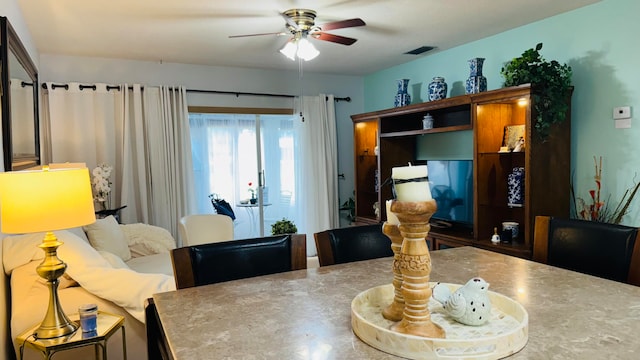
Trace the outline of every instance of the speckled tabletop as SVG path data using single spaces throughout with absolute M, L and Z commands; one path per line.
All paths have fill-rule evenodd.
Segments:
M 399 359 L 363 343 L 353 332 L 351 324 L 351 301 L 361 292 L 373 287 L 390 283 L 392 279 L 392 257 L 251 278 L 153 295 L 170 348 L 176 359 Z M 431 281 L 463 284 L 472 277 L 479 276 L 490 282 L 490 289 L 519 302 L 527 310 L 529 318 L 529 340 L 525 348 L 508 359 L 638 359 L 640 352 L 640 287 L 614 282 L 476 248 L 463 247 L 431 252 L 432 266 Z

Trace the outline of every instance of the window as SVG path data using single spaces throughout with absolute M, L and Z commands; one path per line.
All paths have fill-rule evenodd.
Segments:
M 259 171 L 263 171 L 264 187 L 264 236 L 270 235 L 270 224 L 284 217 L 296 223 L 296 146 L 298 141 L 295 133 L 293 115 L 221 114 L 193 113 L 189 115 L 195 186 L 195 191 L 198 213 L 212 213 L 213 209 L 208 195 L 214 194 L 228 201 L 233 207 L 237 217 L 235 229 L 236 238 L 260 237 L 257 221 L 259 208 L 243 208 L 237 205 L 249 200 L 251 196 L 250 188 L 257 190 Z M 258 154 L 263 168 L 259 169 Z M 261 133 L 257 142 L 256 131 Z

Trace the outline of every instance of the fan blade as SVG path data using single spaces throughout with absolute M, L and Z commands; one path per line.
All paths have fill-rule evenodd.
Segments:
M 321 31 L 326 31 L 344 28 L 353 27 L 363 26 L 367 24 L 361 19 L 359 18 L 354 18 L 352 19 L 351 19 L 339 21 L 334 22 L 326 23 L 319 27 L 323 30 Z
M 341 36 L 327 33 L 323 32 L 317 32 L 312 34 L 312 37 L 317 39 L 320 40 L 332 42 L 341 44 L 346 45 L 351 45 L 357 41 L 357 39 Z
M 281 36 L 286 35 L 291 35 L 290 33 L 286 32 L 273 32 L 271 33 L 259 33 L 255 34 L 237 35 L 232 35 L 227 37 L 231 38 L 250 37 L 256 36 L 273 35 Z

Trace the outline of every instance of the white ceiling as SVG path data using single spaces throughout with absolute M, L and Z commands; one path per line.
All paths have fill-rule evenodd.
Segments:
M 407 55 L 403 53 L 425 45 L 434 46 L 438 48 L 420 56 L 424 56 L 593 3 L 600 0 L 281 0 L 19 0 L 19 4 L 38 50 L 42 54 L 101 57 L 194 64 L 291 70 L 297 69 L 297 63 L 287 59 L 278 52 L 289 37 L 272 35 L 229 39 L 230 35 L 285 31 L 285 22 L 279 13 L 292 8 L 307 8 L 317 11 L 316 26 L 329 22 L 359 17 L 366 22 L 367 26 L 335 30 L 330 33 L 359 39 L 354 45 L 346 46 L 312 39 L 321 56 L 304 64 L 305 71 L 336 74 L 363 75 L 416 59 L 417 55 Z

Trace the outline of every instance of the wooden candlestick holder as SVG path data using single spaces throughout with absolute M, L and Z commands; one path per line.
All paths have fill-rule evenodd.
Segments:
M 431 317 L 428 307 L 429 300 L 432 294 L 429 284 L 431 269 L 431 261 L 428 247 L 425 239 L 430 229 L 429 220 L 436 211 L 437 207 L 435 200 L 415 202 L 407 202 L 394 200 L 391 204 L 391 210 L 398 217 L 400 224 L 398 228 L 403 238 L 398 265 L 402 276 L 402 283 L 401 290 L 405 305 L 402 319 L 391 327 L 391 331 L 431 338 L 445 338 L 445 332 L 441 327 L 431 321 Z
M 391 248 L 394 254 L 393 267 L 392 265 L 393 275 L 393 279 L 392 283 L 394 288 L 394 298 L 392 303 L 385 308 L 382 312 L 383 317 L 392 321 L 398 321 L 402 320 L 405 304 L 401 288 L 403 280 L 399 265 L 401 254 L 401 250 L 403 239 L 397 224 L 391 224 L 384 222 L 382 228 L 383 233 L 391 239 Z

